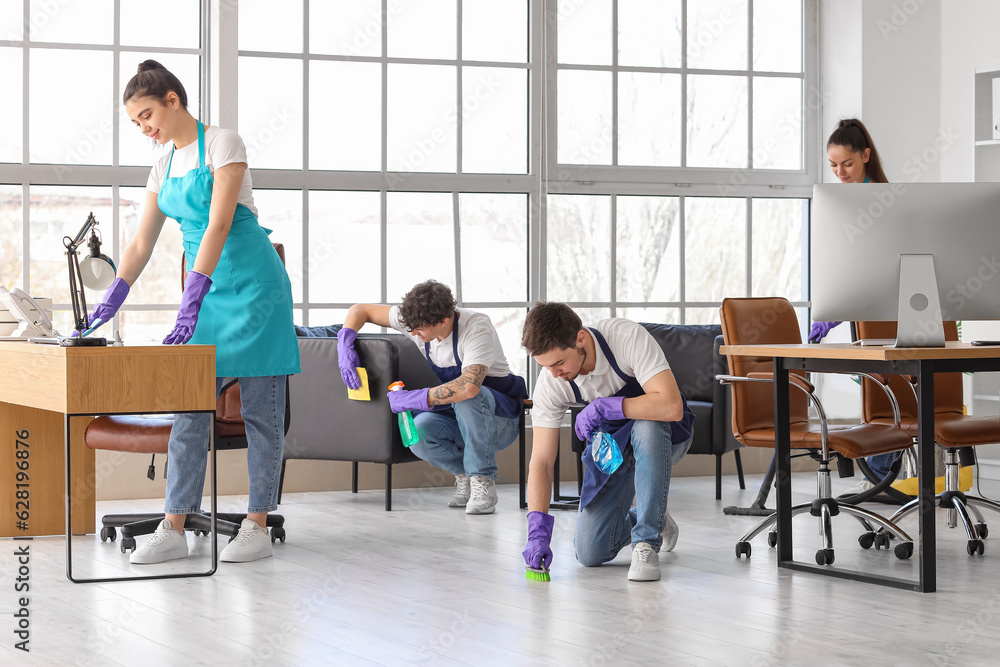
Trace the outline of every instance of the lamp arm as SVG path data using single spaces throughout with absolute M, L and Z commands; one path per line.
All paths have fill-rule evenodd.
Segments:
M 64 245 L 68 250 L 75 251 L 83 242 L 87 234 L 98 222 L 91 211 L 91 213 L 75 237 L 71 239 L 67 236 L 63 238 Z

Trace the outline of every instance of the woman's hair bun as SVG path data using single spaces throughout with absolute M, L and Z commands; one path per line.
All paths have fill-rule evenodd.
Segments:
M 137 69 L 139 73 L 146 71 L 160 69 L 166 69 L 159 62 L 150 59 L 140 63 Z

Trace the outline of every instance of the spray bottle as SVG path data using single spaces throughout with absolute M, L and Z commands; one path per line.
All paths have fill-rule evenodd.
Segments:
M 398 426 L 404 447 L 410 447 L 418 442 L 418 436 L 413 416 L 410 411 L 398 412 Z M 389 391 L 399 391 L 403 389 L 405 385 L 402 381 L 396 381 L 389 385 Z

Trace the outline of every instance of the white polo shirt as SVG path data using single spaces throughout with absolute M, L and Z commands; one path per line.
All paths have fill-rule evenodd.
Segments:
M 245 146 L 240 136 L 234 131 L 211 126 L 205 130 L 205 161 L 211 172 L 232 163 L 248 163 Z M 170 178 L 183 176 L 198 166 L 199 158 L 198 141 L 196 140 L 186 146 L 173 151 L 173 159 L 170 165 Z M 167 150 L 153 165 L 145 189 L 156 193 L 160 191 L 170 160 L 171 151 Z M 254 204 L 250 171 L 248 167 L 244 174 L 237 202 L 247 207 L 257 216 L 258 211 Z
M 488 367 L 487 375 L 491 377 L 506 377 L 510 372 L 498 335 L 489 317 L 484 314 L 458 307 L 459 319 L 458 353 L 461 360 L 463 369 L 473 365 L 484 365 Z M 434 340 L 430 342 L 429 359 L 438 367 L 451 367 L 456 365 L 453 349 L 453 332 L 440 341 Z M 410 337 L 423 354 L 425 349 L 425 344 L 419 337 L 408 332 L 400 319 L 398 306 L 391 306 L 389 316 L 390 326 L 397 331 Z
M 670 368 L 662 349 L 644 327 L 632 321 L 620 318 L 610 318 L 600 321 L 594 326 L 604 337 L 620 369 L 627 375 L 635 378 L 641 386 L 659 373 Z M 531 415 L 533 427 L 559 428 L 565 412 L 576 400 L 569 381 L 555 377 L 545 368 L 539 374 L 532 398 L 533 404 Z M 593 340 L 596 353 L 596 368 L 588 375 L 580 375 L 574 380 L 584 401 L 589 402 L 596 398 L 612 396 L 626 384 L 612 367 L 597 341 Z M 593 336 L 587 327 L 587 335 Z

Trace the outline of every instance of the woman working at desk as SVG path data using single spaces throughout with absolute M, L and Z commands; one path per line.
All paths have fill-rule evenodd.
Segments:
M 248 518 L 243 521 L 238 535 L 221 551 L 221 561 L 247 562 L 273 555 L 266 527 L 267 513 L 277 508 L 278 480 L 283 451 L 286 375 L 300 372 L 298 348 L 293 325 L 290 281 L 281 261 L 257 219 L 244 144 L 236 132 L 203 125 L 188 112 L 186 91 L 178 79 L 156 61 L 146 60 L 127 85 L 122 99 L 131 120 L 144 134 L 161 146 L 173 141 L 172 149 L 155 163 L 148 180 L 146 201 L 138 231 L 123 254 L 119 276 L 89 318 L 110 322 L 147 263 L 167 216 L 179 222 L 187 261 L 187 273 L 176 325 L 162 343 L 216 345 L 216 394 L 224 377 L 239 377 L 243 417 L 248 439 L 249 497 Z M 178 414 L 170 433 L 165 518 L 152 537 L 130 555 L 130 563 L 146 564 L 187 557 L 189 551 L 183 530 L 187 514 L 200 512 L 209 441 L 210 417 L 204 414 Z
M 867 129 L 861 121 L 853 118 L 841 120 L 829 138 L 827 148 L 831 169 L 842 183 L 888 183 L 876 148 Z M 870 457 L 865 460 L 873 473 L 881 479 L 887 475 L 891 466 L 899 456 L 899 451 Z M 813 322 L 807 339 L 811 343 L 818 343 L 833 329 L 842 322 Z M 846 492 L 852 495 L 871 488 L 872 484 L 868 480 L 864 479 Z

